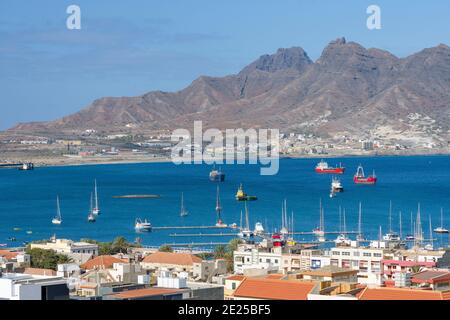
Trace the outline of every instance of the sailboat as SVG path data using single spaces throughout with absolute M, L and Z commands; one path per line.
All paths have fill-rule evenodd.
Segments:
M 62 219 L 60 209 L 59 197 L 57 195 L 57 202 L 56 200 L 57 208 L 57 212 L 56 216 L 52 219 L 52 224 L 59 225 L 62 223 Z
M 443 210 L 441 207 L 441 226 L 434 229 L 434 232 L 437 233 L 441 234 L 445 234 L 449 233 L 449 230 L 444 228 L 443 225 Z
M 94 206 L 92 210 L 92 214 L 97 215 L 101 214 L 100 213 L 99 204 L 98 205 L 98 200 L 97 183 L 95 178 L 94 183 Z
M 430 251 L 434 250 L 434 242 L 433 235 L 432 224 L 431 215 L 429 215 L 429 232 L 430 240 L 429 238 L 430 243 L 425 246 L 425 249 Z
M 289 232 L 287 224 L 288 224 L 287 217 L 287 203 L 286 198 L 282 203 L 282 223 L 280 231 L 280 233 L 283 237 L 287 237 L 286 236 Z
M 400 237 L 397 233 L 393 231 L 392 226 L 392 201 L 390 201 L 389 214 L 389 232 L 383 236 L 383 240 L 386 241 L 400 241 Z
M 324 211 L 322 205 L 322 201 L 320 198 L 320 206 L 319 210 L 320 218 L 319 227 L 318 227 L 313 230 L 313 234 L 320 239 L 319 240 L 319 241 L 324 240 L 325 233 L 324 220 Z
M 88 222 L 95 222 L 96 220 L 95 215 L 93 213 L 93 195 L 91 192 L 90 204 L 90 208 L 88 216 Z
M 245 227 L 242 227 L 242 210 L 241 213 L 241 219 L 240 224 L 241 222 L 240 232 L 238 233 L 238 237 L 242 239 L 247 240 L 252 239 L 254 236 L 254 232 L 250 230 L 249 221 L 249 213 L 247 205 L 247 202 L 244 202 L 245 210 Z
M 364 237 L 362 230 L 362 205 L 360 201 L 359 205 L 358 222 L 358 233 L 356 239 L 356 240 L 361 242 L 365 240 Z
M 188 215 L 188 211 L 185 209 L 184 204 L 184 196 L 182 191 L 181 196 L 181 201 L 180 216 L 183 217 Z
M 215 226 L 221 228 L 226 228 L 227 226 L 228 225 L 223 222 L 221 215 L 222 208 L 220 202 L 219 190 L 219 186 L 217 186 L 216 202 L 216 206 L 217 222 Z
M 341 232 L 338 236 L 334 241 L 337 247 L 338 246 L 350 246 L 351 244 L 351 240 L 348 238 L 346 228 L 346 213 L 344 208 L 343 213 L 343 229 L 342 231 L 342 226 L 340 225 Z M 341 207 L 339 207 L 339 214 L 341 218 Z

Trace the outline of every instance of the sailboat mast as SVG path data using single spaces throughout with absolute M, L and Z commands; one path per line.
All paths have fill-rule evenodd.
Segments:
M 358 223 L 358 235 L 359 239 L 362 239 L 362 205 L 360 201 L 359 206 Z
M 431 213 L 429 216 L 429 227 L 430 243 L 433 248 L 434 243 L 433 238 L 432 228 L 432 224 Z
M 345 235 L 346 233 L 346 211 L 344 207 L 343 212 L 343 231 Z
M 249 223 L 249 216 L 247 204 L 247 201 L 245 201 L 245 213 L 246 225 L 246 229 L 249 230 L 250 230 Z
M 95 208 L 99 209 L 98 208 L 98 200 L 97 187 L 97 183 L 95 178 L 94 182 L 94 186 L 95 200 Z
M 402 213 L 403 212 L 399 211 L 399 231 L 400 241 L 402 238 Z
M 441 229 L 443 229 L 443 208 L 441 208 Z
M 59 200 L 59 196 L 57 196 L 57 218 L 60 219 L 61 219 L 60 206 Z
M 389 214 L 389 233 L 390 233 L 394 232 L 392 230 L 392 201 L 390 201 Z
M 216 214 L 217 212 L 218 223 L 221 219 L 221 209 L 222 209 L 220 204 L 219 187 L 218 185 L 217 187 L 216 204 Z

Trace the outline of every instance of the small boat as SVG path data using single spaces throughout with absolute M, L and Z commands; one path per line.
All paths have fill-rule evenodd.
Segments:
M 33 170 L 34 168 L 34 164 L 30 162 L 28 163 L 24 163 L 17 169 L 20 170 L 24 171 Z
M 52 224 L 59 225 L 62 223 L 62 219 L 60 209 L 59 198 L 57 195 L 57 212 L 56 216 L 52 219 Z
M 388 233 L 383 236 L 383 240 L 386 241 L 399 241 L 401 240 L 399 235 L 397 233 L 393 232 L 390 232 Z
M 326 161 L 322 160 L 316 165 L 315 170 L 315 172 L 321 174 L 344 174 L 345 170 L 345 168 L 340 165 L 337 167 L 330 167 Z
M 254 233 L 256 234 L 260 234 L 264 233 L 264 228 L 262 224 L 263 223 L 258 222 L 255 224 L 255 228 Z
M 88 216 L 88 222 L 94 222 L 96 221 L 96 217 L 93 213 L 93 195 L 91 192 L 90 204 L 90 208 Z
M 95 178 L 94 183 L 94 206 L 92 210 L 92 212 L 94 215 L 98 215 L 100 214 L 100 210 L 98 200 L 97 183 Z
M 15 242 L 17 240 L 16 237 L 11 237 L 7 238 L 8 241 Z
M 20 231 L 23 229 L 16 227 L 12 229 L 15 231 Z
M 223 173 L 219 167 L 219 170 L 216 170 L 215 167 L 210 171 L 209 176 L 210 181 L 215 182 L 223 182 L 225 178 L 225 176 L 224 171 Z
M 407 235 L 405 238 L 406 241 L 414 241 L 415 240 L 415 236 L 413 235 Z
M 0 247 L 6 247 L 7 245 L 8 244 L 2 243 L 0 243 Z
M 181 195 L 181 203 L 180 216 L 183 217 L 187 216 L 188 215 L 188 211 L 185 209 L 184 204 L 184 196 L 182 192 Z
M 357 171 L 353 178 L 354 183 L 357 184 L 375 185 L 377 182 L 377 178 L 375 174 L 375 172 L 373 172 L 373 174 L 367 177 L 365 176 L 363 167 L 360 164 L 357 169 Z
M 339 234 L 337 238 L 334 241 L 337 246 L 350 246 L 351 244 L 351 240 L 344 234 Z
M 440 227 L 435 228 L 433 231 L 436 233 L 441 234 L 445 234 L 449 233 L 449 230 L 444 228 L 443 225 L 443 209 L 441 209 L 441 223 Z
M 146 231 L 151 231 L 152 227 L 151 223 L 147 221 L 147 219 L 142 220 L 139 218 L 138 217 L 135 221 L 135 230 L 139 232 Z
M 337 193 L 344 192 L 344 189 L 341 182 L 337 177 L 333 177 L 332 179 L 331 188 L 331 192 L 333 193 Z
M 33 234 L 33 231 L 30 230 L 28 231 L 25 232 L 30 235 Z
M 255 196 L 250 196 L 246 194 L 243 190 L 243 187 L 241 183 L 240 185 L 237 192 L 235 197 L 237 201 L 253 201 L 257 200 L 257 197 Z

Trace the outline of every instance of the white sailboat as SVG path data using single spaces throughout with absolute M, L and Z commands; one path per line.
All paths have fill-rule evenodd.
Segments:
M 59 225 L 62 223 L 62 219 L 60 209 L 59 196 L 57 196 L 57 202 L 56 200 L 57 206 L 57 212 L 56 216 L 52 219 L 52 224 Z
M 435 228 L 434 231 L 436 233 L 445 234 L 449 233 L 449 230 L 444 228 L 443 225 L 443 210 L 441 207 L 441 223 L 440 227 Z
M 100 210 L 98 200 L 97 183 L 95 178 L 94 183 L 94 206 L 92 210 L 92 214 L 97 215 L 101 214 L 100 213 Z
M 182 191 L 181 196 L 181 201 L 180 216 L 183 217 L 188 215 L 188 211 L 185 209 L 184 204 L 184 196 Z
M 219 186 L 217 186 L 216 205 L 217 222 L 215 226 L 221 228 L 226 228 L 227 226 L 228 225 L 223 222 L 221 212 L 222 212 L 222 208 L 220 203 Z
M 340 226 L 340 232 L 341 232 L 338 236 L 334 241 L 337 247 L 338 246 L 349 246 L 351 245 L 351 241 L 348 237 L 347 235 L 346 224 L 346 213 L 344 208 L 343 211 L 343 230 L 341 224 Z M 341 217 L 341 207 L 339 207 L 339 214 Z
M 88 222 L 95 222 L 96 220 L 95 215 L 93 213 L 93 195 L 91 192 L 90 203 L 90 208 L 88 216 Z
M 397 233 L 393 231 L 392 226 L 392 201 L 390 201 L 389 214 L 389 232 L 384 235 L 383 238 L 384 241 L 391 241 L 393 242 L 400 241 L 400 237 Z

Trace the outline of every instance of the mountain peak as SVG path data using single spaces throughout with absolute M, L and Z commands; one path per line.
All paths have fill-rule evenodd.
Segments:
M 302 48 L 298 47 L 294 47 L 290 48 L 282 48 L 278 49 L 276 53 L 271 55 L 262 55 L 255 61 L 246 67 L 241 71 L 241 74 L 249 73 L 255 70 L 258 70 L 272 73 L 281 70 L 290 69 L 294 69 L 299 71 L 303 71 L 307 66 L 313 63 L 307 54 Z

